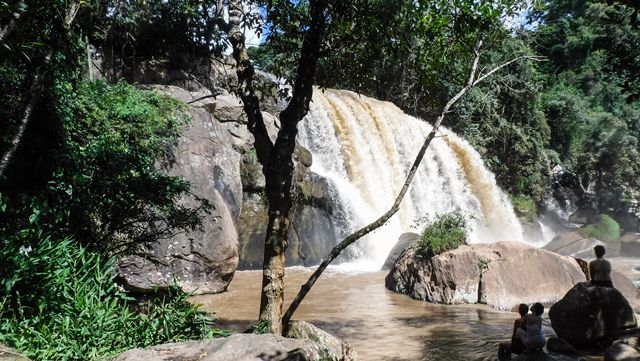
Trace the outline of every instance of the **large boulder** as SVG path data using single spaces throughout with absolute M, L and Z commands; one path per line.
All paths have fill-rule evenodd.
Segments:
M 583 236 L 579 231 L 572 231 L 557 235 L 554 239 L 542 248 L 561 255 L 572 256 L 582 258 L 594 257 L 593 248 L 597 245 L 605 245 L 603 242 L 597 239 Z
M 382 270 L 390 270 L 398 258 L 402 253 L 406 249 L 412 246 L 418 242 L 421 238 L 420 234 L 414 233 L 412 232 L 402 233 L 397 242 L 392 249 L 386 259 L 383 265 Z
M 258 335 L 254 334 L 235 334 L 229 337 L 207 340 L 167 344 L 140 349 L 131 350 L 117 356 L 111 361 L 171 361 L 184 360 L 215 361 L 356 361 L 357 357 L 348 345 L 344 344 L 327 334 L 309 326 L 299 326 L 300 338 L 290 338 L 278 336 L 271 334 Z
M 291 321 L 288 328 L 285 336 L 296 339 L 309 339 L 319 344 L 326 354 L 329 359 L 334 360 L 348 361 L 359 359 L 354 349 L 348 344 L 340 340 L 328 333 L 310 323 L 302 321 Z
M 437 303 L 453 304 L 458 303 L 484 303 L 497 309 L 508 310 L 514 309 L 521 303 L 532 303 L 537 302 L 552 303 L 558 300 L 575 284 L 584 280 L 584 275 L 574 258 L 559 255 L 518 242 L 497 242 L 499 243 L 465 245 L 427 259 L 417 258 L 413 248 L 406 249 L 395 263 L 385 280 L 385 284 L 388 289 L 408 295 L 416 299 Z
M 188 129 L 182 134 L 175 152 L 175 163 L 166 171 L 170 174 L 184 177 L 191 185 L 191 195 L 183 198 L 180 202 L 189 207 L 196 207 L 199 203 L 197 197 L 207 199 L 213 206 L 210 212 L 203 217 L 203 229 L 181 234 L 146 245 L 132 254 L 118 258 L 116 264 L 116 270 L 124 286 L 133 292 L 142 293 L 153 292 L 155 288 L 170 286 L 175 280 L 183 290 L 197 294 L 222 292 L 226 289 L 234 274 L 238 261 L 238 238 L 236 228 L 242 204 L 242 188 L 240 174 L 240 154 L 232 148 L 229 133 L 211 116 L 205 102 L 189 108 L 191 119 Z M 192 94 L 183 89 L 171 86 L 154 86 L 153 89 L 164 92 L 182 100 L 195 99 L 202 94 Z
M 599 349 L 604 346 L 610 345 L 617 331 L 637 326 L 633 310 L 623 295 L 616 288 L 593 286 L 586 282 L 580 282 L 570 289 L 563 298 L 552 306 L 549 311 L 549 316 L 552 326 L 558 337 L 565 340 L 578 349 Z

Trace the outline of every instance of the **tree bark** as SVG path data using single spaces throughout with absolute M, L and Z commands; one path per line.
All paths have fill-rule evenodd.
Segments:
M 476 76 L 480 54 L 479 50 L 483 41 L 479 41 L 474 48 L 475 54 L 467 84 L 446 103 L 433 126 L 432 130 L 428 135 L 418 153 L 401 189 L 390 209 L 375 221 L 358 230 L 345 238 L 334 247 L 302 287 L 286 311 L 282 321 L 285 328 L 287 327 L 293 315 L 307 294 L 318 279 L 331 262 L 346 248 L 367 234 L 385 224 L 399 209 L 401 203 L 408 190 L 427 149 L 431 142 L 435 137 L 436 133 L 449 110 L 468 90 L 499 70 L 519 60 L 524 59 L 541 60 L 542 58 L 530 56 L 524 56 L 513 59 L 500 65 L 478 78 Z
M 5 38 L 9 34 L 14 30 L 18 20 L 23 14 L 26 6 L 24 1 L 20 1 L 17 6 L 19 11 L 13 13 L 6 26 L 0 28 L 0 42 L 3 42 Z
M 312 96 L 315 71 L 320 54 L 320 46 L 325 27 L 327 0 L 310 0 L 311 20 L 303 42 L 291 99 L 288 105 L 280 114 L 281 126 L 274 145 L 269 138 L 260 109 L 260 102 L 253 89 L 253 77 L 255 72 L 245 47 L 245 40 L 241 24 L 243 13 L 241 0 L 231 0 L 228 5 L 229 23 L 223 20 L 223 0 L 219 0 L 216 16 L 216 21 L 219 27 L 228 34 L 233 48 L 233 55 L 237 66 L 236 70 L 238 77 L 238 93 L 243 103 L 243 107 L 248 119 L 248 127 L 255 138 L 256 155 L 263 168 L 266 183 L 265 189 L 269 206 L 268 213 L 268 222 L 264 252 L 262 287 L 259 320 L 266 323 L 267 332 L 282 335 L 282 311 L 284 300 L 284 285 L 285 251 L 288 243 L 289 215 L 292 205 L 293 155 L 298 124 L 307 113 Z
M 45 68 L 50 64 L 54 52 L 53 48 L 50 48 L 44 58 L 42 65 L 37 68 L 29 91 L 27 104 L 22 114 L 18 128 L 12 137 L 9 146 L 0 159 L 0 179 L 2 179 L 18 148 L 32 116 L 33 111 L 40 99 L 41 88 L 43 81 Z M 66 32 L 72 23 L 80 7 L 80 3 L 76 1 L 71 3 L 65 14 L 63 21 L 63 28 Z M 2 35 L 7 36 L 6 33 Z

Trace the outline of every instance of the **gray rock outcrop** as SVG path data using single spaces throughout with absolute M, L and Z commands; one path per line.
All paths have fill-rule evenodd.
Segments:
M 413 245 L 420 240 L 420 234 L 414 233 L 412 232 L 402 233 L 397 242 L 392 249 L 386 259 L 383 265 L 382 270 L 390 270 L 398 258 L 404 250 Z
M 0 344 L 0 361 L 30 361 L 30 359 L 26 357 L 21 354 L 16 350 L 7 346 Z
M 192 341 L 154 346 L 142 349 L 131 350 L 117 356 L 111 361 L 166 361 L 187 360 L 210 361 L 349 361 L 359 360 L 352 349 L 347 345 L 311 325 L 302 323 L 295 326 L 295 334 L 301 338 L 290 338 L 267 334 L 262 335 L 250 334 L 235 334 L 230 337 L 198 341 Z
M 185 206 L 194 207 L 199 204 L 195 197 L 207 199 L 213 206 L 211 212 L 203 217 L 203 229 L 182 234 L 150 244 L 135 253 L 119 258 L 116 263 L 116 270 L 124 286 L 133 292 L 142 293 L 152 292 L 156 287 L 165 287 L 172 284 L 175 279 L 183 290 L 197 294 L 221 292 L 225 290 L 232 278 L 238 264 L 238 238 L 236 228 L 242 205 L 242 188 L 240 174 L 241 155 L 232 148 L 230 136 L 220 123 L 211 117 L 209 111 L 212 107 L 209 100 L 197 103 L 189 108 L 189 114 L 192 119 L 187 130 L 183 134 L 174 153 L 177 161 L 167 170 L 170 175 L 183 176 L 191 185 L 191 192 L 194 196 L 184 197 L 181 201 Z M 154 86 L 150 88 L 169 94 L 176 98 L 187 101 L 201 96 L 173 86 Z
M 610 345 L 617 331 L 637 326 L 633 310 L 623 295 L 616 288 L 593 286 L 586 282 L 580 282 L 569 290 L 563 298 L 552 306 L 549 311 L 549 316 L 552 326 L 558 337 L 565 340 L 578 349 L 597 349 Z
M 563 233 L 556 236 L 550 243 L 547 244 L 542 248 L 561 255 L 578 257 L 581 258 L 590 258 L 594 257 L 593 248 L 597 245 L 606 245 L 601 241 L 597 239 L 584 236 L 577 231 L 570 231 L 572 232 Z
M 429 259 L 420 259 L 416 257 L 412 248 L 405 250 L 395 263 L 385 280 L 385 285 L 390 290 L 406 294 L 416 299 L 437 303 L 453 304 L 460 303 L 483 303 L 497 309 L 511 310 L 521 303 L 532 303 L 537 302 L 552 303 L 562 298 L 568 289 L 577 283 L 586 280 L 575 258 L 559 255 L 521 243 L 513 242 L 499 242 L 491 244 L 482 244 L 464 245 L 454 250 L 442 253 Z

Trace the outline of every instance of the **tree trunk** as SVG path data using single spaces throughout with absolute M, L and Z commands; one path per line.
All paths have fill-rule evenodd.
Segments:
M 231 0 L 228 5 L 229 23 L 222 19 L 224 0 L 218 0 L 216 20 L 219 27 L 228 34 L 232 45 L 238 79 L 238 93 L 243 103 L 243 107 L 248 119 L 248 127 L 255 139 L 256 156 L 263 167 L 265 179 L 265 189 L 269 206 L 268 211 L 269 218 L 265 241 L 261 300 L 259 320 L 266 323 L 267 332 L 282 335 L 282 312 L 284 296 L 285 251 L 288 243 L 289 215 L 292 205 L 293 155 L 298 124 L 308 111 L 313 91 L 313 81 L 320 52 L 320 45 L 325 26 L 326 0 L 310 0 L 311 21 L 304 38 L 291 100 L 286 108 L 280 114 L 281 127 L 274 145 L 269 138 L 260 109 L 260 102 L 253 89 L 253 77 L 255 72 L 245 47 L 245 40 L 242 27 L 243 8 L 240 0 Z
M 26 6 L 24 1 L 20 1 L 17 5 L 19 11 L 13 13 L 6 26 L 0 28 L 0 42 L 3 42 L 6 36 L 7 36 L 14 30 L 18 20 L 23 14 L 25 10 Z

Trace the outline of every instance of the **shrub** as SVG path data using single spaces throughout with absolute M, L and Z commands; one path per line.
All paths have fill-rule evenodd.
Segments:
M 422 258 L 429 258 L 433 256 L 456 248 L 461 245 L 466 243 L 467 235 L 466 227 L 467 223 L 466 217 L 457 212 L 452 212 L 437 216 L 435 220 L 426 226 L 419 241 L 416 246 L 416 255 Z
M 221 331 L 208 326 L 213 320 L 201 313 L 197 307 L 186 302 L 188 295 L 175 288 L 162 295 L 155 301 L 145 306 L 145 313 L 136 313 L 131 306 L 133 300 L 117 287 L 114 281 L 112 260 L 90 251 L 68 238 L 55 241 L 39 232 L 28 231 L 24 234 L 38 235 L 40 239 L 32 249 L 11 246 L 22 242 L 6 241 L 0 249 L 0 255 L 12 272 L 0 272 L 0 342 L 16 348 L 29 357 L 36 360 L 92 360 L 119 353 L 128 349 L 169 342 L 198 339 L 225 334 Z
M 519 218 L 526 223 L 530 223 L 534 222 L 537 218 L 537 210 L 536 205 L 534 201 L 530 196 L 524 195 L 510 195 L 511 200 L 514 210 Z
M 603 214 L 598 216 L 596 223 L 588 225 L 578 230 L 583 236 L 595 238 L 608 243 L 615 243 L 619 240 L 621 232 L 620 227 L 616 221 L 606 214 Z

